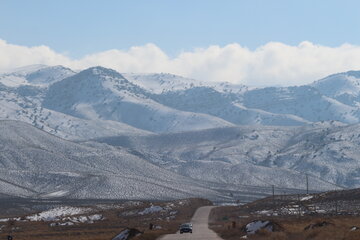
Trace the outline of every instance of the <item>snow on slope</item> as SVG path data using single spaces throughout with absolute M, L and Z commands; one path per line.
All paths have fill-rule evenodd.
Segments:
M 240 85 L 234 85 L 227 83 L 210 83 L 202 82 L 170 74 L 124 74 L 131 81 L 154 93 L 154 99 L 160 103 L 179 110 L 207 114 L 218 117 L 235 124 L 246 125 L 276 125 L 280 126 L 303 125 L 310 122 L 334 120 L 349 123 L 357 123 L 360 119 L 360 111 L 358 107 L 360 102 L 358 81 L 359 73 L 354 71 L 343 74 L 336 74 L 310 85 L 297 87 L 275 88 L 265 88 L 255 89 Z
M 284 149 L 282 149 L 279 153 L 268 158 L 268 164 L 274 167 L 289 168 L 303 172 L 307 172 L 321 177 L 331 182 L 334 182 L 349 187 L 359 187 L 360 170 L 359 165 L 360 163 L 358 157 L 360 153 L 360 135 L 359 124 L 351 125 L 338 125 L 334 124 L 328 125 L 321 126 L 307 127 L 303 128 L 292 138 L 292 142 Z
M 54 192 L 62 192 L 62 196 L 73 198 L 107 198 L 130 199 L 166 199 L 192 197 L 199 196 L 217 199 L 219 194 L 194 181 L 158 167 L 122 149 L 118 149 L 103 144 L 93 143 L 86 145 L 82 145 L 60 139 L 27 124 L 15 121 L 0 121 L 0 192 L 11 196 L 34 197 L 51 197 Z
M 355 123 L 359 122 L 359 116 L 356 112 L 355 114 L 356 108 L 344 104 L 336 100 L 323 95 L 313 87 L 307 86 L 296 87 L 278 88 L 272 87 L 260 89 L 252 90 L 245 93 L 243 103 L 245 107 L 259 109 L 269 112 L 279 114 L 289 114 L 294 115 L 311 122 L 336 120 L 346 123 Z
M 117 151 L 131 159 L 148 160 L 171 171 L 194 178 L 209 181 L 216 189 L 219 184 L 237 184 L 245 193 L 251 184 L 266 187 L 273 184 L 279 187 L 304 188 L 304 172 L 310 173 L 313 185 L 320 190 L 335 188 L 329 182 L 356 188 L 359 177 L 356 157 L 358 156 L 357 125 L 344 126 L 331 123 L 318 123 L 305 127 L 261 127 L 249 126 L 227 128 L 233 124 L 266 125 L 302 125 L 317 121 L 334 119 L 346 123 L 359 123 L 360 111 L 357 104 L 357 72 L 331 76 L 310 86 L 254 89 L 222 83 L 212 86 L 199 84 L 177 76 L 166 74 L 138 76 L 136 85 L 115 71 L 98 67 L 89 69 L 64 79 L 64 75 L 58 74 L 56 69 L 49 69 L 45 66 L 35 66 L 18 71 L 18 82 L 11 81 L 16 74 L 0 77 L 0 119 L 14 119 L 26 122 L 55 135 L 69 139 L 81 139 L 102 138 L 105 142 L 126 147 L 131 150 L 109 148 L 110 152 Z M 86 157 L 86 153 L 108 148 L 89 142 L 80 153 L 82 161 L 72 155 L 67 155 L 53 147 L 51 151 L 42 143 L 35 147 L 28 147 L 18 153 L 3 151 L 0 159 L 2 164 L 0 186 L 2 194 L 47 197 L 66 196 L 79 197 L 99 195 L 116 197 L 120 194 L 113 189 L 120 189 L 125 197 L 153 197 L 152 190 L 157 197 L 192 195 L 188 193 L 176 193 L 180 188 L 159 194 L 156 185 L 169 177 L 167 171 L 161 179 L 145 174 L 113 173 L 108 158 L 103 169 L 99 161 L 105 157 Z M 60 163 L 54 162 L 44 163 L 45 168 L 37 166 L 33 159 L 58 159 Z M 155 135 L 151 133 L 175 132 L 204 129 L 216 129 L 174 134 Z M 165 187 L 174 188 L 179 181 L 170 179 Z M 60 164 L 65 156 L 65 166 L 74 165 L 76 172 L 72 171 Z M 201 183 L 196 183 L 204 194 L 208 194 Z M 132 184 L 142 192 L 126 187 Z M 146 190 L 139 186 L 139 182 L 145 182 Z M 150 84 L 142 82 L 150 78 Z M 19 164 L 28 167 L 18 169 Z M 47 168 L 56 170 L 47 173 Z M 351 101 L 344 100 L 351 95 Z M 68 159 L 76 159 L 75 164 Z
M 350 71 L 348 72 L 335 74 L 314 82 L 311 86 L 315 88 L 320 92 L 326 96 L 333 98 L 345 104 L 352 106 L 359 107 L 360 105 L 360 71 Z
M 131 82 L 153 93 L 160 94 L 164 92 L 189 89 L 193 87 L 202 86 L 206 85 L 203 82 L 188 78 L 184 78 L 184 77 L 171 74 L 163 73 L 155 74 L 157 73 L 151 74 L 142 74 L 126 73 L 122 73 L 123 76 Z
M 15 91 L 33 105 L 46 111 L 59 112 L 60 116 L 65 114 L 78 120 L 97 122 L 104 126 L 103 120 L 109 120 L 122 124 L 122 129 L 127 126 L 157 133 L 186 131 L 204 129 L 221 126 L 242 125 L 269 125 L 288 126 L 309 124 L 310 122 L 334 120 L 346 123 L 358 123 L 360 118 L 359 100 L 357 96 L 358 72 L 351 72 L 333 75 L 308 86 L 281 88 L 269 88 L 255 89 L 240 85 L 234 85 L 227 83 L 206 83 L 170 74 L 126 74 L 122 75 L 112 70 L 99 67 L 89 69 L 77 74 L 71 70 L 59 66 L 51 67 L 40 65 L 27 67 L 8 74 L 1 75 L 0 80 L 10 86 L 15 86 L 11 92 Z M 14 115 L 5 113 L 8 119 L 21 119 Z M 74 131 L 75 124 L 69 124 L 73 127 L 71 132 L 80 134 L 84 131 Z M 19 82 L 11 82 L 14 76 L 20 77 Z M 92 137 L 101 137 L 99 131 L 93 131 L 97 133 Z M 32 118 L 39 118 L 33 110 Z M 67 133 L 58 136 L 66 137 Z M 15 101 L 13 96 L 11 106 Z M 28 106 L 24 111 L 30 111 Z M 50 122 L 46 125 L 56 125 Z M 18 113 L 23 110 L 17 109 Z
M 44 108 L 41 105 L 43 95 L 45 91 L 44 88 L 27 85 L 16 88 L 11 88 L 0 84 L 0 120 L 16 120 L 29 123 L 38 128 L 46 131 L 50 133 L 66 139 L 89 139 L 98 137 L 113 136 L 124 134 L 149 134 L 148 132 L 140 130 L 119 122 L 103 120 L 90 120 L 82 119 Z
M 75 74 L 75 72 L 68 68 L 61 66 L 32 65 L 25 67 L 19 68 L 14 70 L 14 72 L 3 74 L 0 75 L 0 83 L 1 83 L 7 86 L 14 87 L 31 84 L 38 85 L 46 86 L 53 83 L 61 80 L 67 77 L 69 77 Z
M 10 87 L 14 87 L 28 84 L 28 82 L 25 77 L 26 75 L 39 70 L 47 67 L 46 65 L 36 64 L 34 65 L 25 66 L 23 67 L 14 69 L 14 71 L 12 72 L 0 74 L 0 83 Z
M 65 79 L 50 86 L 43 103 L 44 107 L 80 118 L 95 120 L 100 119 L 111 120 L 125 123 L 134 127 L 145 130 L 155 132 L 168 132 L 203 129 L 227 126 L 233 125 L 222 119 L 203 114 L 179 111 L 165 106 L 151 99 L 151 95 L 138 86 L 131 83 L 120 74 L 113 70 L 100 67 L 95 67 L 83 71 L 69 78 Z
M 31 73 L 27 74 L 26 77 L 27 81 L 30 83 L 38 85 L 48 85 L 56 82 L 68 77 L 72 76 L 77 73 L 72 70 L 71 69 L 60 66 L 52 66 L 44 68 L 43 68 Z
M 145 89 L 150 92 L 155 94 L 159 94 L 176 91 L 180 91 L 187 90 L 192 88 L 201 87 L 208 87 L 222 93 L 227 93 L 240 94 L 252 89 L 244 85 L 239 85 L 233 84 L 226 82 L 205 82 L 172 74 L 164 73 L 143 74 L 127 73 L 122 73 L 123 76 L 131 82 Z
M 319 132 L 334 128 L 342 128 L 336 124 L 329 126 L 319 124 L 315 126 L 303 127 L 288 127 L 252 126 L 215 129 L 192 132 L 156 135 L 143 137 L 128 138 L 122 137 L 116 138 L 98 139 L 109 144 L 123 146 L 131 149 L 138 154 L 160 166 L 186 176 L 213 182 L 241 185 L 266 186 L 273 185 L 284 188 L 305 188 L 305 173 L 310 173 L 311 188 L 321 190 L 336 188 L 332 183 L 349 187 L 358 186 L 357 179 L 354 175 L 358 168 L 355 156 L 358 152 L 358 142 L 352 142 L 352 148 L 348 151 L 352 152 L 353 159 L 346 161 L 351 168 L 339 166 L 337 155 L 332 154 L 331 149 L 324 159 L 313 158 L 317 150 L 306 146 L 313 144 L 324 144 L 321 138 L 308 139 L 304 136 L 299 138 L 303 132 L 308 132 L 316 136 Z M 347 144 L 339 143 L 338 148 L 346 149 Z M 300 148 L 292 148 L 298 144 L 307 144 Z M 289 164 L 281 165 L 282 161 Z M 344 177 L 349 179 L 344 182 Z M 297 164 L 291 164 L 294 160 Z M 320 167 L 323 171 L 317 171 Z
M 157 101 L 167 106 L 184 111 L 203 113 L 218 117 L 237 125 L 281 125 L 285 126 L 298 125 L 303 125 L 310 122 L 294 115 L 288 114 L 276 114 L 256 109 L 250 109 L 245 107 L 240 103 L 242 98 L 238 93 L 235 94 L 230 91 L 221 93 L 210 87 L 195 87 L 182 91 L 178 91 L 168 92 L 154 96 Z

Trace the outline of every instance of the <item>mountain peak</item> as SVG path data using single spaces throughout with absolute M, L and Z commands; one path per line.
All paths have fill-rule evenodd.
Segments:
M 349 77 L 360 78 L 360 71 L 354 70 L 349 70 L 351 71 L 341 72 L 329 75 L 321 79 L 314 82 L 315 83 L 323 82 L 324 81 L 329 81 L 327 80 L 341 77 Z
M 360 71 L 349 71 L 344 73 L 347 75 L 350 76 L 357 78 L 360 78 Z
M 360 71 L 349 71 L 347 72 L 339 73 L 330 75 L 311 84 L 311 86 L 315 87 L 316 88 L 322 93 L 327 96 L 333 97 L 339 95 L 345 94 L 355 95 L 353 94 L 358 94 L 360 90 Z
M 80 74 L 92 75 L 101 76 L 108 76 L 110 77 L 124 79 L 124 77 L 118 72 L 112 69 L 103 67 L 101 66 L 94 66 L 96 67 L 91 67 L 80 72 Z
M 17 68 L 15 68 L 12 72 L 12 73 L 16 73 L 21 75 L 25 75 L 30 73 L 41 69 L 44 68 L 48 67 L 47 65 L 41 64 L 32 64 L 34 65 L 29 65 Z
M 68 77 L 72 76 L 77 73 L 70 69 L 60 65 L 56 65 L 58 66 L 47 66 L 43 68 L 41 68 L 35 71 L 28 73 L 25 77 L 28 82 L 31 83 L 43 85 L 47 85 L 61 80 Z
M 349 71 L 346 72 L 334 74 L 314 82 L 311 86 L 315 88 L 322 94 L 328 97 L 333 98 L 345 104 L 356 107 L 358 106 L 360 99 L 360 71 Z
M 24 85 L 37 85 L 46 86 L 75 74 L 73 70 L 60 65 L 54 66 L 50 66 L 38 64 L 36 65 L 31 65 L 18 68 L 11 72 L 0 75 L 0 82 L 7 86 L 12 87 L 16 87 Z

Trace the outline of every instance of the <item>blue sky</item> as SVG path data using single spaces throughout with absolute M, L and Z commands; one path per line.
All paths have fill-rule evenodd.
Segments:
M 308 83 L 333 73 L 360 69 L 360 1 L 350 0 L 198 0 L 34 0 L 0 0 L 0 72 L 5 72 L 20 66 L 32 64 L 62 65 L 75 69 L 82 69 L 97 65 L 112 68 L 121 72 L 168 72 L 205 81 L 225 81 L 256 86 L 261 85 L 298 85 Z
M 87 54 L 112 49 L 127 49 L 132 46 L 154 43 L 170 55 L 175 55 L 180 52 L 216 44 L 222 46 L 232 43 L 238 43 L 243 46 L 254 49 L 271 41 L 276 41 L 292 45 L 296 45 L 305 40 L 318 44 L 329 46 L 337 46 L 345 43 L 360 44 L 360 16 L 358 12 L 360 8 L 360 1 L 345 0 L 341 1 L 327 0 L 298 1 L 292 0 L 200 0 L 107 0 L 103 1 L 97 0 L 0 0 L 0 37 L 10 43 L 28 46 L 46 45 L 59 52 L 65 53 L 74 58 L 79 58 Z

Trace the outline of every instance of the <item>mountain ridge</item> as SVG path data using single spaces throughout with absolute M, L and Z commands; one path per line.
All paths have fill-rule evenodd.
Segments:
M 155 81 L 163 82 L 161 91 L 147 88 L 147 84 L 136 84 L 146 80 L 148 75 L 142 77 L 133 82 L 117 71 L 101 67 L 94 67 L 78 72 L 74 72 L 62 79 L 57 79 L 58 70 L 68 72 L 64 67 L 53 69 L 36 65 L 33 70 L 23 70 L 23 80 L 8 84 L 13 80 L 5 75 L 0 75 L 0 120 L 16 120 L 28 123 L 58 137 L 78 142 L 80 145 L 60 141 L 66 148 L 58 149 L 48 144 L 27 136 L 28 141 L 20 141 L 21 145 L 8 144 L 7 149 L 12 145 L 17 146 L 21 151 L 6 151 L 0 154 L 2 176 L 10 178 L 10 172 L 17 175 L 12 185 L 4 180 L 1 184 L 11 192 L 26 196 L 48 196 L 50 190 L 41 193 L 40 189 L 56 189 L 55 185 L 46 185 L 54 178 L 59 186 L 70 186 L 66 196 L 93 196 L 95 190 L 107 195 L 99 186 L 111 189 L 118 187 L 124 190 L 128 198 L 134 195 L 120 181 L 131 181 L 135 185 L 143 183 L 150 189 L 154 189 L 150 184 L 160 182 L 174 174 L 173 181 L 164 187 L 179 186 L 176 179 L 184 183 L 188 180 L 202 192 L 215 198 L 227 187 L 237 189 L 238 195 L 244 197 L 248 189 L 258 188 L 261 196 L 268 193 L 271 185 L 284 189 L 304 189 L 304 175 L 309 174 L 315 190 L 325 190 L 344 187 L 358 187 L 357 180 L 360 172 L 357 161 L 360 131 L 358 132 L 360 113 L 357 96 L 357 88 L 348 88 L 347 83 L 357 84 L 357 72 L 346 73 L 334 75 L 309 85 L 290 87 L 251 88 L 239 85 L 195 83 L 191 86 L 191 80 L 172 75 L 151 76 L 150 85 L 156 86 Z M 35 171 L 36 162 L 34 156 L 42 156 L 42 160 L 50 158 L 59 162 L 45 163 Z M 121 157 L 127 157 L 142 166 L 137 169 Z M 335 85 L 340 92 L 329 92 L 334 81 L 346 84 Z M 55 72 L 54 78 L 37 71 L 43 69 Z M 27 81 L 26 76 L 33 76 L 31 71 L 39 78 L 35 82 Z M 18 184 L 23 181 L 33 183 L 39 180 L 41 186 Z M 13 168 L 18 162 L 32 170 Z M 74 173 L 64 167 L 72 164 L 78 170 Z M 3 130 L 3 136 L 12 136 L 17 140 L 17 135 Z M 353 96 L 350 103 L 342 100 L 346 94 Z M 121 170 L 117 158 L 122 159 L 122 164 L 128 170 Z M 171 83 L 172 79 L 183 79 L 184 83 Z M 32 132 L 21 123 L 15 122 L 26 131 Z M 99 164 L 101 156 L 106 160 L 103 167 Z M 154 170 L 151 174 L 145 171 L 144 166 Z M 155 171 L 161 172 L 163 178 L 159 179 Z M 178 196 L 175 189 L 171 189 L 171 194 Z M 70 184 L 78 179 L 79 186 Z M 115 192 L 108 196 L 119 197 Z M 114 169 L 123 174 L 119 177 Z M 143 190 L 150 196 L 152 191 Z M 93 162 L 88 156 L 98 160 Z M 56 155 L 56 150 L 62 154 Z
M 80 119 L 93 120 L 115 120 L 146 131 L 159 132 L 167 132 L 188 131 L 194 124 L 194 130 L 202 129 L 200 122 L 207 122 L 204 127 L 208 128 L 232 125 L 302 125 L 318 121 L 329 121 L 334 120 L 346 123 L 356 123 L 360 121 L 360 113 L 358 99 L 353 97 L 350 102 L 342 99 L 357 95 L 347 93 L 340 96 L 328 94 L 318 82 L 331 82 L 331 79 L 351 75 L 352 77 L 360 75 L 357 71 L 335 74 L 311 84 L 297 87 L 280 87 L 252 88 L 224 83 L 213 84 L 193 80 L 170 74 L 121 74 L 116 71 L 98 66 L 76 73 L 72 71 L 70 75 L 60 80 L 51 81 L 46 85 L 35 85 L 27 81 L 28 89 L 24 88 L 22 84 L 18 86 L 6 85 L 11 79 L 3 80 L 10 74 L 0 75 L 0 83 L 11 88 L 18 88 L 29 93 L 31 85 L 34 96 L 36 91 L 41 91 L 46 94 L 37 94 L 37 106 L 71 115 Z M 127 114 L 119 112 L 109 116 L 113 110 L 125 108 L 129 111 L 137 106 L 141 106 L 137 111 L 150 113 L 156 109 L 164 109 L 160 113 L 174 119 L 178 118 L 180 120 L 166 126 L 157 118 L 158 123 L 152 121 L 158 116 L 156 114 L 146 119 L 154 125 L 148 126 L 137 119 L 129 119 Z M 68 78 L 74 79 L 74 77 L 79 80 L 83 78 L 83 86 L 78 86 L 77 94 L 58 96 L 49 108 L 49 97 L 59 95 L 60 90 L 51 92 L 55 85 L 59 85 L 65 89 L 64 80 L 68 85 L 73 84 Z M 56 69 L 69 70 L 60 66 L 51 67 L 43 66 L 34 66 L 35 71 L 27 70 L 22 70 L 22 74 L 31 75 L 45 69 L 50 71 Z M 88 99 L 82 104 L 73 103 L 65 109 L 59 108 L 60 105 L 64 106 L 69 103 L 69 97 L 79 97 L 83 92 Z M 185 119 L 194 118 L 198 120 L 188 122 L 185 126 L 175 127 L 184 120 L 184 114 L 186 115 Z M 120 108 L 112 105 L 112 110 L 107 110 L 106 105 L 109 101 L 118 104 Z M 90 100 L 97 102 L 98 110 L 94 109 Z M 93 89 L 85 88 L 89 83 L 93 84 Z M 153 89 L 160 86 L 164 87 L 159 91 Z M 75 91 L 71 87 L 66 92 Z M 121 106 L 121 102 L 125 102 L 127 106 Z M 98 100 L 102 98 L 105 99 L 103 103 Z M 183 111 L 179 118 L 178 111 Z M 99 114 L 99 111 L 105 111 L 105 113 Z M 128 77 L 132 82 L 123 76 Z M 147 79 L 151 83 L 146 83 Z M 77 99 L 81 101 L 85 99 Z

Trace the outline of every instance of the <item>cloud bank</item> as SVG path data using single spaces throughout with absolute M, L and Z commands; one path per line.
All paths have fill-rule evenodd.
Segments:
M 334 73 L 360 69 L 360 46 L 345 44 L 338 47 L 330 47 L 318 45 L 305 41 L 296 46 L 292 46 L 277 42 L 270 42 L 254 50 L 250 50 L 236 43 L 227 45 L 223 47 L 217 46 L 210 46 L 206 48 L 200 48 L 187 52 L 183 52 L 175 57 L 171 58 L 157 46 L 153 44 L 132 47 L 127 50 L 119 50 L 115 49 L 87 55 L 80 59 L 72 59 L 62 54 L 58 53 L 46 46 L 29 47 L 10 44 L 0 38 L 0 71 L 5 72 L 15 68 L 33 64 L 62 65 L 75 69 L 83 69 L 93 66 L 102 66 L 114 69 L 120 72 L 134 72 L 145 73 L 164 72 L 176 74 L 204 81 L 226 81 L 237 84 L 242 84 L 254 86 L 261 86 L 278 85 L 285 86 L 306 84 Z

